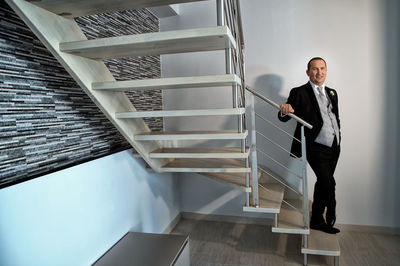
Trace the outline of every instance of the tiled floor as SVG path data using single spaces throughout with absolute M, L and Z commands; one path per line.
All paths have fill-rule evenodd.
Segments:
M 301 237 L 297 235 L 289 235 L 272 233 L 270 226 L 243 224 L 182 219 L 171 233 L 176 234 L 185 234 L 190 236 L 190 247 L 191 265 L 195 266 L 206 265 L 214 266 L 219 265 L 303 265 L 303 256 L 300 252 L 301 244 Z M 352 232 L 341 232 L 339 235 L 339 242 L 341 247 L 340 266 L 347 265 L 351 266 L 358 265 L 400 265 L 400 236 Z M 308 255 L 309 265 L 333 265 L 333 257 L 316 256 Z

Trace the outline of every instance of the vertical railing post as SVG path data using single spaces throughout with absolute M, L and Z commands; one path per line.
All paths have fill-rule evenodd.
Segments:
M 254 96 L 252 93 L 251 100 L 251 144 L 250 148 L 251 154 L 251 165 L 252 187 L 252 192 L 253 206 L 255 207 L 259 207 L 259 203 L 258 182 L 258 167 L 257 158 L 256 141 L 256 137 L 255 116 L 255 103 Z
M 223 4 L 223 0 L 216 0 L 217 14 L 217 26 L 220 26 L 224 25 L 224 15 Z
M 305 229 L 309 229 L 309 213 L 308 192 L 307 171 L 306 146 L 304 130 L 304 126 L 301 126 L 301 148 L 302 154 L 301 158 L 302 164 L 302 182 L 303 188 L 302 186 L 303 192 L 303 220 Z M 304 239 L 303 244 L 306 249 L 308 245 L 308 239 L 307 235 L 303 235 Z

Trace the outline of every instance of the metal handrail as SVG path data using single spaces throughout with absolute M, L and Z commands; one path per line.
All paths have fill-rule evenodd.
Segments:
M 250 88 L 249 86 L 246 86 L 246 90 L 253 94 L 259 98 L 263 100 L 277 109 L 280 110 L 280 106 L 278 104 L 264 96 Z M 290 113 L 287 115 L 294 119 L 301 124 L 305 126 L 310 129 L 314 128 L 313 127 L 312 125 L 295 115 Z

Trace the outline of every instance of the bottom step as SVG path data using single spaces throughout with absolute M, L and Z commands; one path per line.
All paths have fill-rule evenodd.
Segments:
M 301 252 L 304 254 L 320 255 L 331 256 L 340 256 L 340 248 L 338 239 L 337 235 L 333 234 L 328 234 L 320 231 L 314 230 L 310 230 L 310 234 L 308 237 L 308 248 L 302 248 Z

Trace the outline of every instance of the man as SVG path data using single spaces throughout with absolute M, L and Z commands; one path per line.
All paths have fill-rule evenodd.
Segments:
M 319 57 L 314 57 L 308 63 L 306 73 L 309 78 L 309 82 L 301 86 L 291 90 L 286 104 L 281 104 L 278 118 L 284 122 L 288 121 L 290 117 L 286 115 L 291 112 L 311 124 L 314 128 L 305 130 L 307 160 L 316 175 L 317 179 L 314 189 L 314 197 L 312 207 L 312 212 L 310 224 L 310 228 L 333 234 L 340 232 L 340 230 L 334 227 L 336 219 L 335 181 L 334 174 L 340 151 L 340 122 L 339 117 L 337 92 L 334 90 L 325 86 L 325 82 L 327 71 L 327 66 L 325 60 Z M 301 158 L 301 143 L 293 139 L 291 153 L 296 156 Z M 301 124 L 297 123 L 295 133 L 295 137 L 301 140 Z M 323 214 L 326 208 L 325 220 Z

